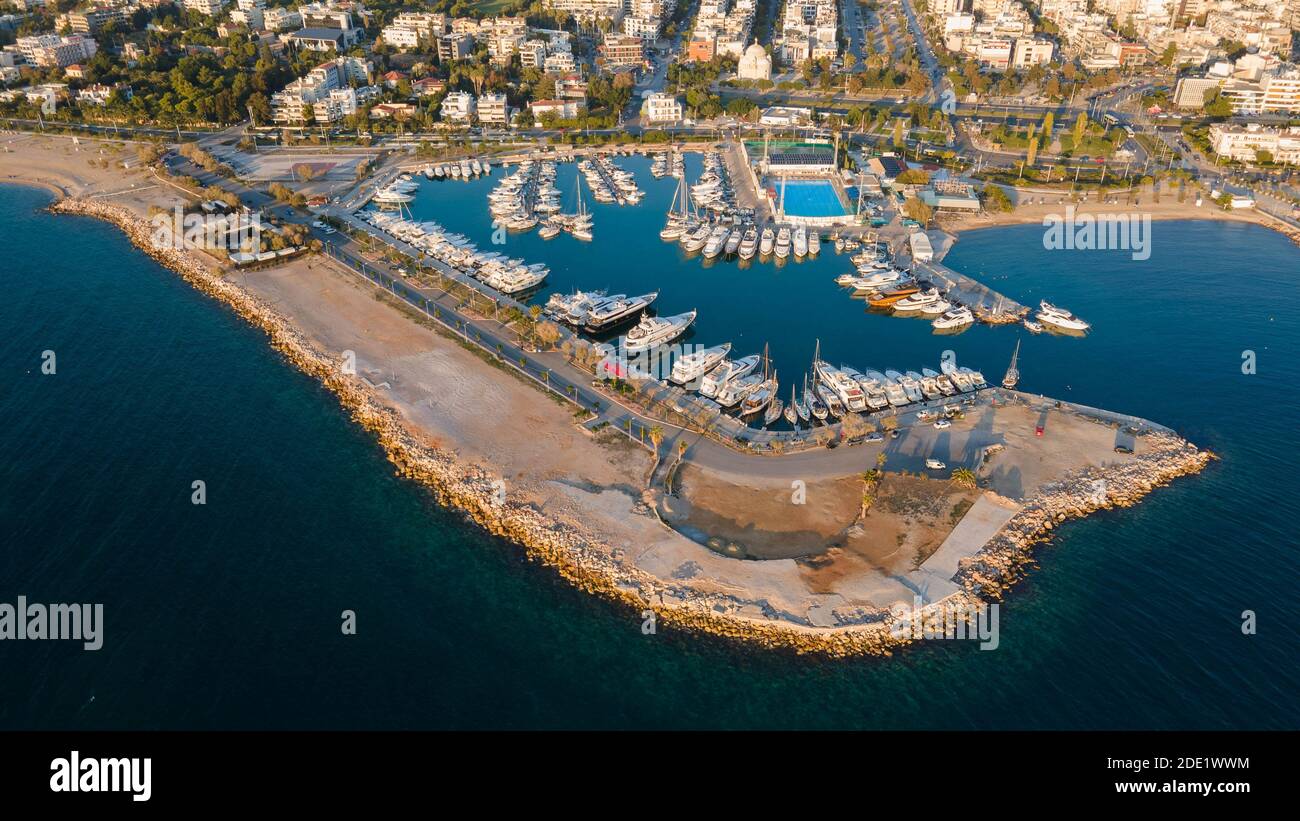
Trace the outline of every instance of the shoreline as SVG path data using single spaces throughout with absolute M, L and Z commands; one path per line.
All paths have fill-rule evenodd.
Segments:
M 1210 204 L 1200 208 L 1190 203 L 1156 204 L 1156 209 L 1141 210 L 1141 206 L 1124 208 L 1117 205 L 1102 207 L 1093 202 L 1074 203 L 1068 202 L 1018 207 L 1015 211 L 995 214 L 959 215 L 950 219 L 936 219 L 936 228 L 956 238 L 965 233 L 995 228 L 1028 225 L 1042 225 L 1044 219 L 1050 215 L 1060 217 L 1067 208 L 1073 207 L 1076 216 L 1087 214 L 1093 216 L 1115 214 L 1129 216 L 1136 214 L 1149 216 L 1152 222 L 1181 221 L 1210 221 L 1248 223 L 1279 232 L 1300 244 L 1300 231 L 1277 218 L 1252 208 L 1229 212 Z M 1162 205 L 1177 205 L 1173 209 Z
M 913 639 L 893 637 L 886 619 L 835 627 L 806 626 L 787 620 L 761 620 L 715 611 L 709 598 L 616 560 L 614 551 L 593 533 L 549 519 L 529 503 L 499 502 L 494 477 L 482 468 L 468 466 L 451 453 L 421 441 L 419 433 L 358 380 L 346 376 L 289 321 L 191 253 L 151 247 L 148 223 L 123 207 L 99 201 L 65 198 L 50 206 L 51 213 L 87 216 L 110 222 L 124 232 L 132 244 L 206 294 L 223 302 L 244 320 L 263 331 L 274 348 L 303 373 L 314 378 L 335 395 L 357 424 L 374 436 L 399 475 L 423 485 L 439 503 L 463 511 L 484 530 L 521 546 L 530 559 L 542 562 L 579 590 L 606 598 L 643 615 L 650 610 L 668 626 L 771 649 L 830 657 L 887 656 Z M 1174 436 L 1157 433 L 1158 449 L 1124 465 L 1088 469 L 1058 481 L 1053 492 L 1032 498 L 976 555 L 963 559 L 955 580 L 962 590 L 923 609 L 925 621 L 940 624 L 948 613 L 997 600 L 1022 576 L 1036 545 L 1048 539 L 1060 523 L 1104 508 L 1133 506 L 1154 489 L 1203 469 L 1212 455 Z M 1096 481 L 1107 483 L 1104 498 L 1096 493 Z

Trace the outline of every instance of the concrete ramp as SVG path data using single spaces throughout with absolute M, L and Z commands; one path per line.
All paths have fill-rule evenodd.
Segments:
M 908 580 L 921 590 L 937 592 L 952 588 L 949 592 L 955 592 L 956 586 L 951 583 L 952 577 L 957 573 L 960 560 L 975 554 L 1021 509 L 1021 505 L 987 493 L 980 496 L 934 554 L 929 557 L 918 570 L 908 574 Z

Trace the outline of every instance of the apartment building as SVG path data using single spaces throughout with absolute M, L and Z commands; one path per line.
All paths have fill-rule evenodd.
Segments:
M 433 47 L 437 39 L 448 31 L 447 17 L 443 14 L 419 12 L 402 12 L 382 29 L 380 36 L 384 43 L 399 49 L 412 49 Z
M 468 124 L 477 112 L 477 102 L 474 95 L 464 92 L 451 92 L 446 95 L 441 105 L 440 111 L 443 121 L 454 123 Z
M 645 98 L 642 109 L 642 113 L 647 122 L 658 123 L 675 123 L 682 119 L 682 106 L 680 102 L 675 96 L 665 93 L 653 93 Z
M 332 122 L 355 113 L 358 106 L 380 94 L 380 88 L 370 85 L 374 66 L 368 61 L 352 57 L 340 57 L 316 66 L 305 76 L 293 81 L 282 90 L 272 95 L 271 102 L 274 122 L 287 125 L 300 124 L 311 114 L 319 122 Z
M 28 64 L 40 67 L 53 67 L 62 68 L 88 60 L 96 54 L 98 49 L 95 40 L 88 36 L 77 34 L 62 36 L 51 33 L 17 38 L 16 44 L 18 52 L 22 54 Z
M 788 64 L 799 64 L 809 59 L 836 58 L 839 52 L 838 33 L 838 7 L 834 0 L 787 0 L 779 24 L 781 34 L 781 50 L 783 58 Z
M 1261 152 L 1266 153 L 1273 162 L 1300 166 L 1300 127 L 1272 128 L 1253 123 L 1242 126 L 1224 123 L 1211 125 L 1209 132 L 1210 141 L 1216 154 L 1235 160 L 1252 163 L 1256 162 Z
M 217 16 L 222 12 L 226 5 L 228 0 L 183 0 L 183 7 L 188 10 L 208 16 Z
M 480 95 L 477 99 L 477 113 L 479 122 L 484 124 L 505 126 L 509 124 L 510 118 L 510 110 L 507 104 L 507 96 L 502 93 Z
M 102 7 L 81 11 L 72 11 L 56 17 L 56 29 L 62 31 L 65 27 L 73 33 L 82 34 L 97 34 L 108 22 L 116 22 L 123 23 L 129 20 L 134 9 L 124 6 L 119 7 Z
M 627 6 L 627 0 L 545 0 L 545 7 L 561 14 L 570 14 L 582 24 L 591 24 L 601 20 L 609 20 L 617 26 L 626 14 Z
M 605 66 L 634 66 L 641 65 L 644 61 L 643 47 L 644 43 L 641 38 L 627 35 L 613 35 L 607 34 L 599 48 L 600 57 Z

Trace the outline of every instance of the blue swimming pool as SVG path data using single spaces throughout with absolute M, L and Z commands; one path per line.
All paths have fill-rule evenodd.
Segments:
M 784 197 L 783 209 L 785 214 L 794 217 L 834 217 L 843 216 L 848 213 L 843 206 L 831 183 L 823 180 L 801 180 L 799 181 L 772 181 L 767 184 L 775 191 L 778 200 Z

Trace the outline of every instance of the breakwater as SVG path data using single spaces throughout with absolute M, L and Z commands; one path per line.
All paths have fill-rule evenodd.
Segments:
M 440 503 L 463 511 L 484 530 L 522 545 L 531 558 L 550 567 L 580 589 L 624 604 L 641 620 L 648 609 L 665 625 L 778 649 L 831 656 L 886 655 L 909 640 L 890 635 L 888 613 L 865 614 L 858 623 L 823 629 L 799 622 L 799 615 L 777 612 L 765 602 L 743 596 L 708 593 L 652 575 L 626 562 L 622 553 L 589 528 L 552 521 L 525 501 L 500 498 L 495 477 L 482 469 L 464 465 L 451 454 L 428 444 L 358 379 L 345 373 L 340 361 L 321 351 L 286 319 L 224 276 L 224 271 L 192 254 L 152 245 L 152 228 L 144 219 L 119 206 L 100 201 L 65 199 L 51 207 L 55 213 L 78 214 L 104 219 L 120 227 L 136 246 L 203 292 L 225 303 L 246 321 L 264 332 L 274 348 L 300 370 L 330 389 L 359 425 L 374 435 L 399 474 L 425 486 Z M 1191 471 L 1180 456 L 1190 445 L 1169 437 L 1178 447 L 1168 453 L 1159 449 L 1134 462 L 1143 468 L 1121 498 L 1129 504 L 1163 482 Z M 928 609 L 926 619 L 988 594 L 986 587 L 968 585 L 966 591 Z M 762 609 L 766 619 L 743 615 L 741 609 Z M 986 572 L 993 575 L 998 567 L 990 555 Z
M 1033 547 L 1049 538 L 1056 528 L 1069 519 L 1080 518 L 1098 510 L 1133 506 L 1154 489 L 1167 484 L 1175 478 L 1201 472 L 1214 456 L 1166 431 L 1145 434 L 1146 452 L 1127 462 L 1077 471 L 1046 485 L 1026 503 L 979 552 L 959 562 L 959 570 L 954 579 L 973 595 L 996 600 L 1017 580 L 1023 576 L 1032 560 Z

